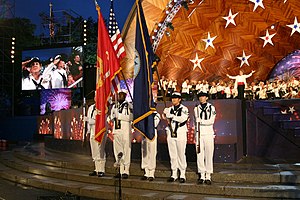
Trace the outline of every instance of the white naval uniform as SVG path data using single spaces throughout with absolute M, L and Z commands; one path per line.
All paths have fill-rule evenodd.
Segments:
M 119 160 L 118 156 L 121 151 L 123 155 L 120 162 L 120 174 L 125 174 L 129 175 L 130 162 L 131 156 L 131 132 L 132 128 L 131 127 L 131 123 L 133 119 L 132 108 L 132 104 L 127 102 L 128 101 L 124 101 L 124 102 L 120 104 L 121 103 L 114 104 L 111 110 L 111 116 L 110 118 L 113 122 L 113 129 L 112 131 L 114 135 L 113 148 L 116 161 Z M 120 125 L 120 127 L 117 126 Z
M 160 114 L 155 111 L 154 114 L 154 125 L 155 127 L 154 132 L 155 134 L 153 140 L 151 141 L 146 138 L 143 138 L 141 145 L 142 158 L 141 167 L 141 168 L 145 170 L 145 177 L 153 177 L 154 179 L 154 175 L 156 166 L 157 144 L 157 127 L 160 121 Z
M 52 78 L 51 82 L 52 86 L 53 89 L 58 88 L 64 88 L 68 86 L 64 84 L 67 79 L 67 75 L 65 70 L 63 69 L 57 69 L 59 68 L 55 69 L 52 73 Z
M 199 105 L 194 108 L 194 111 L 196 126 L 195 136 L 196 140 L 196 150 L 197 152 L 197 145 L 201 144 L 200 145 L 200 153 L 196 152 L 197 153 L 197 163 L 198 171 L 201 175 L 201 179 L 205 180 L 209 180 L 211 179 L 211 175 L 213 172 L 213 164 L 214 144 L 214 140 L 215 136 L 213 128 L 214 120 L 215 122 L 216 112 L 215 108 L 212 104 L 208 103 L 207 103 L 205 107 L 203 109 L 201 105 Z M 200 142 L 199 139 L 199 131 L 200 133 Z
M 31 74 L 27 77 L 22 79 L 22 90 L 30 90 L 45 89 L 49 89 L 50 87 L 49 81 L 41 77 L 43 76 L 41 76 L 37 79 L 39 80 L 35 80 L 33 76 Z
M 97 112 L 95 108 L 95 103 L 88 108 L 87 117 L 87 133 L 91 134 L 90 135 L 90 144 L 93 162 L 95 163 L 95 171 L 99 173 L 100 172 L 106 173 L 105 172 L 106 154 L 105 150 L 105 146 L 106 142 L 107 134 L 104 134 L 102 142 L 100 144 L 99 142 L 95 140 L 95 121 Z
M 185 174 L 187 166 L 186 155 L 187 132 L 188 131 L 186 123 L 189 116 L 188 109 L 187 107 L 181 104 L 180 104 L 178 109 L 175 111 L 173 106 L 164 109 L 164 113 L 169 120 L 170 118 L 170 122 L 173 132 L 177 136 L 173 137 L 171 136 L 171 132 L 169 127 L 166 128 L 168 148 L 169 152 L 171 167 L 172 173 L 171 177 L 175 179 L 175 181 L 178 177 L 178 168 L 180 171 L 180 178 L 186 179 Z

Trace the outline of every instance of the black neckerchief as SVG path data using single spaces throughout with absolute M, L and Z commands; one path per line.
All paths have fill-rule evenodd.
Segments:
M 207 103 L 202 103 L 204 104 L 201 103 L 200 105 L 203 110 L 207 105 Z
M 177 111 L 180 106 L 180 104 L 176 106 L 174 106 L 174 111 Z
M 31 79 L 36 87 L 36 89 L 46 89 L 40 84 L 42 84 L 43 78 L 41 78 L 39 82 L 40 83 L 36 83 L 38 82 L 33 79 Z
M 207 103 L 202 103 L 204 104 L 200 104 L 200 108 L 201 112 L 199 116 L 202 120 L 202 116 L 204 113 L 204 119 L 207 119 L 207 115 L 206 110 Z

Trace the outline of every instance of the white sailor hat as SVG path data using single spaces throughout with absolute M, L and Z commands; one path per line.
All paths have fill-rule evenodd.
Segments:
M 29 67 L 31 67 L 31 65 L 35 62 L 41 63 L 40 59 L 38 57 L 35 57 L 31 58 L 28 64 Z
M 173 92 L 175 93 L 172 93 L 171 98 L 182 98 L 181 93 L 177 92 Z
M 200 98 L 198 97 L 204 96 L 209 97 L 208 93 L 201 91 L 197 93 L 197 97 Z
M 128 93 L 128 91 L 124 89 L 120 89 L 122 90 L 118 91 L 118 93 L 123 93 L 127 95 Z
M 55 56 L 54 60 L 61 59 L 62 57 L 62 56 L 58 54 L 58 55 Z

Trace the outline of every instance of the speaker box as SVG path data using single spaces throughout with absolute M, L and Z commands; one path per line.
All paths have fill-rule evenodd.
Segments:
M 95 65 L 87 63 L 86 62 L 83 66 L 83 72 L 84 90 L 83 92 L 84 96 L 87 100 L 95 98 L 93 93 L 96 89 L 96 73 L 97 69 Z

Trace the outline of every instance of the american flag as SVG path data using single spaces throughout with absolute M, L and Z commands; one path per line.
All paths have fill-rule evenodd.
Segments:
M 116 20 L 113 5 L 113 0 L 111 0 L 111 3 L 108 29 L 110 37 L 117 55 L 118 59 L 120 60 L 126 56 L 126 54 L 124 46 L 118 25 Z M 112 93 L 115 94 L 120 90 L 120 83 L 118 75 L 117 75 L 112 83 Z

